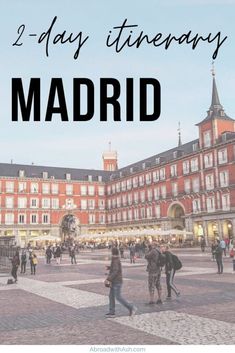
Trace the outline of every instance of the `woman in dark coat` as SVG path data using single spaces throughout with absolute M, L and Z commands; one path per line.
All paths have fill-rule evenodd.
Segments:
M 15 281 L 16 284 L 17 281 L 17 274 L 18 268 L 20 264 L 20 260 L 19 253 L 17 250 L 16 252 L 12 259 L 12 269 L 11 274 Z
M 106 268 L 110 271 L 106 280 L 110 282 L 109 304 L 109 312 L 105 315 L 108 317 L 114 317 L 115 315 L 115 298 L 118 301 L 129 310 L 129 314 L 130 316 L 134 315 L 137 309 L 137 308 L 125 300 L 121 295 L 122 281 L 123 283 L 122 274 L 122 268 L 118 250 L 115 246 L 112 250 L 112 256 L 111 265 Z

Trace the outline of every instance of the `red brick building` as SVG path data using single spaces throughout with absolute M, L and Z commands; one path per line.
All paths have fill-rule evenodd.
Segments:
M 193 232 L 196 238 L 204 235 L 208 240 L 213 240 L 216 236 L 233 237 L 235 226 L 235 121 L 227 116 L 219 100 L 214 74 L 213 75 L 212 100 L 206 118 L 197 124 L 200 138 L 182 145 L 179 134 L 179 142 L 177 147 L 122 168 L 117 167 L 117 152 L 109 150 L 103 154 L 103 160 L 104 170 L 91 170 L 9 164 L 0 164 L 0 229 L 1 235 L 14 235 L 21 244 L 38 235 L 53 235 L 63 237 L 63 222 L 68 214 L 73 215 L 76 222 L 77 235 L 85 233 L 102 233 L 108 230 L 118 231 L 150 229 L 166 230 L 176 228 Z

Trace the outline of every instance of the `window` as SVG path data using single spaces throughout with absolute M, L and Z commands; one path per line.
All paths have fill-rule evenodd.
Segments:
M 192 187 L 194 193 L 199 192 L 200 188 L 199 178 L 197 177 L 198 178 L 193 178 L 192 183 Z
M 95 187 L 93 186 L 88 186 L 88 195 L 93 196 L 95 195 Z
M 194 199 L 192 203 L 193 209 L 193 213 L 197 213 L 201 212 L 201 208 L 200 199 Z
M 116 187 L 115 184 L 112 184 L 111 189 L 112 189 L 112 193 L 113 195 L 116 191 Z
M 145 217 L 145 209 L 143 206 L 140 210 L 140 214 L 142 219 L 146 218 Z
M 12 213 L 6 213 L 5 216 L 5 224 L 8 225 L 14 224 L 14 214 Z
M 193 158 L 191 161 L 191 171 L 193 172 L 198 171 L 199 167 L 198 169 L 198 158 Z
M 19 214 L 18 217 L 18 223 L 21 224 L 25 224 L 26 222 L 26 215 L 24 214 Z
M 116 184 L 116 192 L 120 192 L 120 188 L 121 188 L 120 182 L 119 182 L 117 183 Z
M 188 161 L 184 161 L 183 164 L 183 174 L 188 174 L 189 172 L 189 161 L 187 160 Z
M 38 215 L 36 214 L 31 214 L 30 219 L 30 223 L 33 224 L 37 224 L 38 222 Z
M 209 197 L 209 199 L 208 197 L 206 201 L 207 207 L 207 211 L 210 212 L 214 212 L 215 210 L 215 201 L 214 197 Z
M 213 165 L 213 157 L 211 152 L 210 154 L 208 154 L 204 155 L 204 162 L 205 168 L 212 167 Z
M 19 182 L 18 187 L 18 192 L 20 193 L 22 193 L 26 192 L 26 182 Z
M 141 175 L 139 177 L 139 186 L 143 186 L 144 184 L 144 177 L 145 176 Z
M 42 173 L 43 175 L 43 179 L 48 179 L 48 172 L 44 172 Z
M 126 191 L 126 181 L 122 181 L 121 183 L 121 187 L 122 191 Z
M 91 182 L 92 182 L 92 175 L 88 175 L 88 181 Z
M 59 207 L 59 199 L 57 198 L 52 198 L 51 201 L 51 205 L 52 209 L 58 209 Z
M 65 174 L 66 180 L 71 180 L 71 174 L 70 173 L 67 173 Z
M 99 217 L 99 222 L 100 224 L 104 224 L 105 222 L 105 215 L 104 214 L 100 214 Z
M 50 217 L 49 219 L 49 214 L 43 214 L 42 217 L 42 223 L 45 224 L 49 224 L 50 222 L 49 221 Z
M 198 146 L 198 142 L 197 142 L 193 144 L 193 150 L 194 152 L 198 150 L 199 144 Z
M 135 192 L 134 195 L 134 203 L 138 203 L 138 192 Z
M 220 181 L 220 186 L 222 187 L 226 187 L 230 184 L 229 183 L 228 171 L 223 171 L 219 173 Z
M 153 195 L 152 189 L 148 189 L 147 191 L 147 195 L 148 201 L 152 201 Z
M 99 205 L 99 209 L 102 209 L 102 211 L 105 207 L 105 203 L 104 199 L 99 199 L 98 204 Z
M 30 207 L 33 208 L 38 208 L 38 199 L 36 198 L 31 198 L 30 201 Z
M 88 208 L 91 209 L 95 209 L 95 201 L 96 200 L 90 199 L 88 201 Z
M 14 191 L 14 182 L 6 182 L 6 193 L 13 193 Z
M 153 173 L 153 182 L 158 182 L 159 180 L 159 171 L 158 170 L 154 172 Z
M 164 180 L 165 178 L 165 168 L 161 168 L 160 171 L 160 180 Z
M 59 191 L 58 185 L 59 184 L 52 184 L 52 194 L 58 194 L 58 189 Z
M 205 182 L 206 180 L 206 190 L 213 190 L 214 188 L 214 178 L 213 174 L 208 174 L 210 175 L 206 175 Z
M 82 196 L 87 195 L 87 186 L 86 185 L 82 185 L 81 188 L 81 194 Z
M 30 188 L 31 193 L 38 193 L 39 191 L 38 183 L 31 183 Z
M 155 214 L 156 218 L 160 218 L 161 214 L 160 216 L 160 205 L 156 205 L 155 208 Z
M 112 198 L 112 208 L 115 208 L 116 206 L 116 198 Z
M 108 214 L 107 219 L 108 223 L 111 223 L 111 216 L 112 215 Z
M 48 198 L 42 198 L 42 208 L 50 208 L 50 199 Z
M 87 200 L 83 199 L 81 201 L 81 208 L 82 210 L 86 210 L 87 208 Z
M 228 159 L 227 158 L 227 149 L 221 149 L 223 150 L 219 150 L 218 153 L 218 163 L 220 164 L 227 163 Z
M 139 216 L 139 211 L 137 207 L 135 210 L 134 208 L 134 219 L 137 220 L 138 220 Z
M 110 198 L 107 202 L 107 208 L 110 209 L 111 209 L 111 200 Z
M 49 194 L 50 190 L 50 184 L 48 183 L 43 183 L 42 186 L 42 193 L 45 194 Z
M 161 188 L 157 187 L 155 188 L 154 189 L 154 199 L 157 200 L 160 198 L 160 189 Z
M 203 137 L 204 143 L 204 147 L 210 147 L 211 145 L 211 131 L 206 131 L 205 133 L 204 131 Z
M 98 195 L 100 196 L 104 196 L 104 186 L 99 186 L 98 189 Z
M 163 185 L 161 187 L 161 195 L 164 200 L 166 197 L 166 187 L 167 186 Z
M 19 176 L 20 178 L 24 178 L 25 174 L 25 171 L 23 170 L 19 170 Z
M 178 194 L 178 187 L 177 183 L 172 183 L 172 192 L 173 196 L 177 196 Z
M 14 204 L 14 198 L 12 197 L 6 197 L 5 202 L 6 209 L 7 208 L 13 208 Z
M 116 213 L 112 214 L 112 222 L 115 222 L 116 220 L 116 214 L 114 214 Z
M 128 210 L 128 220 L 132 220 L 132 210 Z
M 146 183 L 147 185 L 151 184 L 151 173 L 147 173 L 145 177 L 146 179 Z
M 127 212 L 125 211 L 122 212 L 122 217 L 123 221 L 126 221 L 127 219 Z
M 71 184 L 66 184 L 66 195 L 73 195 L 73 185 Z
M 133 180 L 129 179 L 127 181 L 127 190 L 130 190 L 132 186 L 132 181 Z
M 127 197 L 125 193 L 123 196 L 122 194 L 122 202 L 123 206 L 126 206 L 127 204 Z
M 138 177 L 134 177 L 133 180 L 133 186 L 134 188 L 138 187 Z
M 128 204 L 131 205 L 132 203 L 132 195 L 130 192 L 128 195 Z
M 170 169 L 171 177 L 176 177 L 177 175 L 177 165 L 175 164 L 173 165 L 171 165 Z
M 27 198 L 25 197 L 19 197 L 18 200 L 18 208 L 21 208 L 19 209 L 23 208 L 27 208 Z
M 152 218 L 152 207 L 147 207 L 146 212 L 147 219 L 148 218 Z
M 110 195 L 111 193 L 111 186 L 108 186 L 107 189 L 107 194 Z
M 230 195 L 228 194 L 223 194 L 222 197 L 222 210 L 225 211 L 229 211 L 230 209 Z
M 190 192 L 190 179 L 186 179 L 184 182 L 184 189 L 186 194 L 189 194 Z
M 102 176 L 98 176 L 98 182 L 102 182 Z
M 145 202 L 145 191 L 141 191 L 140 194 L 140 198 L 142 203 Z

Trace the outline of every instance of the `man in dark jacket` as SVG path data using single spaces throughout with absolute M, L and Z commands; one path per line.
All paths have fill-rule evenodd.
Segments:
M 17 250 L 16 252 L 12 259 L 12 269 L 11 273 L 13 278 L 14 278 L 16 284 L 17 280 L 17 274 L 18 268 L 20 264 L 20 260 L 19 253 Z
M 109 273 L 107 279 L 111 284 L 110 288 L 109 299 L 109 312 L 105 315 L 108 317 L 114 317 L 115 315 L 115 299 L 116 299 L 124 306 L 129 310 L 129 314 L 130 316 L 134 315 L 137 309 L 136 307 L 126 301 L 121 295 L 121 289 L 123 280 L 122 277 L 122 268 L 118 250 L 116 247 L 112 248 L 112 256 L 111 265 L 106 267 L 109 271 Z
M 157 248 L 157 245 L 154 241 L 149 247 L 148 251 L 145 256 L 145 258 L 148 262 L 147 266 L 148 278 L 148 283 L 150 299 L 149 304 L 151 305 L 155 303 L 154 300 L 154 296 L 155 288 L 157 289 L 158 297 L 156 304 L 162 304 L 161 296 L 162 290 L 160 281 L 161 277 L 161 269 L 158 263 L 160 252 Z
M 167 246 L 161 246 L 161 250 L 162 252 L 165 256 L 166 262 L 165 267 L 166 279 L 167 291 L 167 295 L 166 299 L 169 300 L 171 299 L 171 290 L 173 290 L 176 295 L 176 296 L 180 296 L 180 293 L 176 287 L 173 281 L 174 281 L 175 270 L 173 261 L 172 257 L 172 253 L 169 251 L 169 247 Z
M 215 250 L 215 256 L 217 264 L 218 270 L 217 274 L 222 274 L 223 272 L 223 259 L 222 261 L 223 250 L 221 246 L 220 247 L 220 242 L 218 239 L 217 244 L 217 246 Z

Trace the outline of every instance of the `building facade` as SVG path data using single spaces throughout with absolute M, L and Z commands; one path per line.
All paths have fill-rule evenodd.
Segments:
M 227 116 L 220 102 L 217 90 L 215 78 L 213 73 L 212 100 L 206 118 L 197 124 L 199 138 L 185 144 L 181 143 L 180 134 L 178 146 L 123 168 L 118 169 L 116 152 L 110 150 L 103 153 L 103 170 L 91 170 L 20 165 L 14 164 L 0 164 L 0 235 L 9 236 L 14 235 L 19 244 L 23 244 L 34 237 L 50 235 L 64 237 L 63 226 L 66 217 L 73 215 L 76 230 L 73 234 L 77 235 L 87 233 L 103 233 L 107 231 L 119 231 L 150 229 L 166 230 L 175 228 L 192 232 L 197 239 L 204 235 L 209 242 L 218 237 L 233 238 L 235 228 L 235 120 Z

